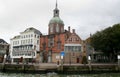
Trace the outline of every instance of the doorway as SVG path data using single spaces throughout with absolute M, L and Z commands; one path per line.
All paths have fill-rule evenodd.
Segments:
M 80 61 L 79 57 L 78 59 L 77 57 L 77 63 L 81 62 Z

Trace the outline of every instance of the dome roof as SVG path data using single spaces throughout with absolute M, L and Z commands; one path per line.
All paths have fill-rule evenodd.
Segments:
M 54 17 L 50 20 L 49 24 L 57 23 L 60 24 L 64 24 L 64 22 L 58 17 Z

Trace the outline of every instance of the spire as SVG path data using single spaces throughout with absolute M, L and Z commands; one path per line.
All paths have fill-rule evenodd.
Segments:
M 56 9 L 57 7 L 57 0 L 56 1 Z
M 56 3 L 54 11 L 54 17 L 59 17 L 59 11 L 58 7 L 57 0 L 56 1 Z

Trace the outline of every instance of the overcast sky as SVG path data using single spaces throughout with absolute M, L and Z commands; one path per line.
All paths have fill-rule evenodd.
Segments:
M 120 23 L 120 0 L 58 0 L 58 7 L 60 11 L 60 18 L 64 21 L 65 27 L 66 30 L 68 26 L 72 26 L 70 27 L 76 29 L 76 32 L 83 40 L 89 37 L 90 33 L 93 34 L 97 31 L 101 30 L 105 28 L 114 25 L 112 24 Z M 16 35 L 20 35 L 18 34 L 26 29 L 26 28 L 33 27 L 39 30 L 43 33 L 47 34 L 48 32 L 48 24 L 50 20 L 53 16 L 53 11 L 55 7 L 56 0 L 0 0 L 0 38 L 2 38 L 9 43 L 10 43 L 10 38 L 12 38 Z

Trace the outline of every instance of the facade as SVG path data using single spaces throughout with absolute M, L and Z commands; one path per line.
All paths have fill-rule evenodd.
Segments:
M 40 46 L 41 54 L 42 62 L 51 62 L 55 63 L 57 61 L 56 58 L 57 55 L 60 55 L 60 52 L 63 51 L 64 51 L 65 38 L 66 40 L 67 38 L 67 37 L 70 33 L 67 31 L 63 32 L 65 33 L 59 33 L 47 35 L 42 35 L 40 38 Z
M 10 52 L 12 53 L 10 53 L 12 60 L 12 62 L 18 62 L 22 59 L 24 58 L 29 62 L 33 61 L 32 60 L 37 58 L 37 52 L 38 54 L 40 50 L 39 45 L 40 47 L 40 38 L 41 32 L 38 30 L 32 27 L 31 27 L 29 28 L 28 28 L 24 31 L 19 34 L 21 35 L 16 36 L 11 39 L 10 40 L 11 45 L 10 48 Z
M 5 41 L 2 39 L 0 39 L 0 63 L 2 63 L 4 58 L 4 55 L 7 55 L 8 57 L 9 51 L 9 44 Z
M 81 63 L 82 58 L 82 54 L 83 50 L 81 49 L 83 49 L 82 45 L 82 41 L 80 37 L 75 33 L 75 29 L 73 29 L 73 31 L 67 40 L 65 41 L 64 48 L 65 55 L 64 60 L 65 63 Z
M 59 9 L 57 8 L 57 4 L 56 2 L 56 6 L 54 10 L 53 11 L 53 17 L 50 21 L 48 25 L 48 35 L 42 35 L 40 38 L 40 56 L 41 62 L 44 62 L 55 63 L 59 61 L 61 61 L 60 55 L 61 57 L 60 53 L 64 51 L 66 53 L 71 52 L 72 55 L 72 52 L 76 52 L 75 54 L 77 55 L 78 53 L 81 54 L 82 50 L 81 46 L 82 47 L 81 41 L 82 41 L 79 36 L 75 33 L 75 31 L 74 29 L 72 34 L 70 31 L 70 27 L 68 27 L 68 30 L 65 30 L 64 27 L 64 23 L 59 16 Z M 71 49 L 75 48 L 75 50 L 71 50 L 69 51 L 68 52 L 67 47 L 71 47 L 69 48 L 74 47 Z M 71 42 L 69 41 L 71 38 L 76 40 L 77 41 L 73 41 Z M 68 62 L 68 59 L 65 59 L 67 60 L 63 60 L 66 62 Z M 78 61 L 74 61 L 75 64 Z M 80 58 L 80 55 L 77 56 Z

